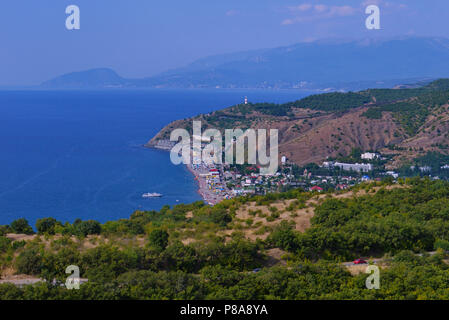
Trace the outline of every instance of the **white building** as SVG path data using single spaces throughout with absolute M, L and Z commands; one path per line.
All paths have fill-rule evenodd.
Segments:
M 389 175 L 396 179 L 397 177 L 398 179 L 399 175 L 393 171 L 388 171 L 384 174 Z
M 373 165 L 371 164 L 358 164 L 360 163 L 353 164 L 341 163 L 337 162 L 333 165 L 340 168 L 346 171 L 350 171 L 352 170 L 358 172 L 365 172 L 372 171 L 373 169 Z
M 373 165 L 371 164 L 358 164 L 360 163 L 352 164 L 347 163 L 331 162 L 324 162 L 322 167 L 328 168 L 332 168 L 337 167 L 343 170 L 348 171 L 364 172 L 368 172 L 373 170 Z
M 431 171 L 431 167 L 427 166 L 422 166 L 424 167 L 419 167 L 419 170 L 424 173 L 425 172 L 429 172 Z
M 375 153 L 366 152 L 361 155 L 361 159 L 366 160 L 373 160 L 379 158 L 380 156 L 379 154 Z

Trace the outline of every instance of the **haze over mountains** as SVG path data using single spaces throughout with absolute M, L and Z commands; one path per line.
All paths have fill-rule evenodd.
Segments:
M 136 88 L 260 88 L 289 89 L 294 88 L 315 89 L 354 90 L 372 87 L 390 87 L 400 84 L 417 82 L 421 80 L 449 77 L 449 39 L 408 37 L 400 39 L 343 41 L 331 40 L 297 44 L 290 46 L 271 49 L 263 49 L 208 57 L 198 60 L 187 66 L 162 73 L 156 76 L 140 79 L 125 79 L 110 69 L 96 69 L 66 74 L 43 83 L 41 87 L 52 88 L 102 88 L 113 87 Z

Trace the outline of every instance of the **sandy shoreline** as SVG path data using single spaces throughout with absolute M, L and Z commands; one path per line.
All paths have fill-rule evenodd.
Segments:
M 192 164 L 187 164 L 186 167 L 189 172 L 193 175 L 198 187 L 197 191 L 200 195 L 205 203 L 210 205 L 214 205 L 218 203 L 223 200 L 223 196 L 218 195 L 209 188 L 206 178 L 201 176 L 201 174 L 209 174 L 209 168 L 204 168 L 194 169 Z M 148 144 L 144 147 L 165 151 L 170 151 L 171 149 L 159 146 L 160 145 L 152 145 Z
M 189 172 L 191 172 L 194 176 L 196 182 L 198 186 L 198 192 L 206 204 L 214 205 L 218 203 L 223 200 L 223 198 L 217 195 L 211 190 L 209 188 L 207 183 L 206 178 L 200 176 L 200 174 L 208 173 L 208 170 L 197 170 L 193 168 L 191 164 L 186 165 L 186 166 Z

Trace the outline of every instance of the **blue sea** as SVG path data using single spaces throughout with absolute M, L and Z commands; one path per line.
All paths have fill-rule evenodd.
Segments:
M 26 218 L 33 227 L 38 218 L 53 217 L 63 222 L 72 222 L 76 219 L 94 219 L 102 222 L 128 217 L 136 210 L 159 210 L 164 204 L 173 205 L 201 200 L 193 177 L 184 166 L 175 166 L 170 161 L 168 152 L 145 148 L 142 146 L 170 121 L 216 110 L 242 102 L 245 95 L 252 102 L 287 102 L 303 97 L 307 93 L 295 91 L 188 90 L 115 90 L 93 91 L 0 91 L 0 224 L 8 224 L 18 218 Z M 141 195 L 147 192 L 157 192 L 163 194 L 163 198 L 143 199 Z

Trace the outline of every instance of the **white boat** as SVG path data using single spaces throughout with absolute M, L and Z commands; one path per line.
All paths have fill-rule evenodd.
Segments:
M 144 198 L 149 198 L 162 197 L 162 194 L 158 193 L 145 193 L 141 196 Z

